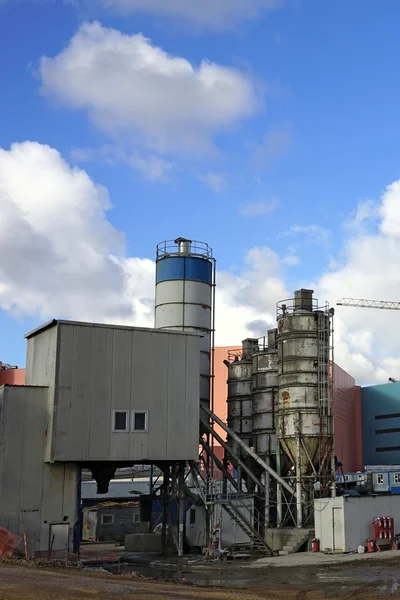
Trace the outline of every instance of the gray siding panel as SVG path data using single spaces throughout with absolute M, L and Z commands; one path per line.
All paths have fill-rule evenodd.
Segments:
M 89 327 L 73 326 L 74 333 L 73 356 L 73 365 L 70 418 L 68 422 L 64 423 L 61 429 L 63 436 L 65 428 L 68 428 L 66 432 L 69 438 L 69 455 L 72 460 L 79 457 L 81 461 L 89 458 L 89 442 L 91 415 L 91 395 L 92 383 L 94 379 L 93 368 L 94 340 L 94 329 Z M 64 329 L 69 326 L 62 325 L 61 328 L 60 348 L 62 348 Z
M 49 386 L 51 382 L 54 382 L 56 365 L 57 345 L 57 327 L 52 327 L 44 331 L 39 335 L 27 340 L 27 363 L 25 381 L 26 385 L 35 386 Z
M 110 424 L 112 421 L 112 411 L 111 404 L 112 384 L 111 367 L 113 359 L 113 346 L 114 338 L 112 329 L 104 328 L 96 328 L 94 332 L 95 338 L 95 350 L 93 360 L 93 378 L 91 394 L 91 405 L 93 413 L 98 415 L 95 419 L 95 425 L 94 429 L 90 428 L 89 435 L 89 454 L 92 460 L 99 460 L 103 458 L 105 453 L 110 455 Z M 105 415 L 102 419 L 99 415 Z
M 128 411 L 128 418 L 130 413 L 131 399 L 132 348 L 133 340 L 133 335 L 131 330 L 120 330 L 116 329 L 114 332 L 114 339 L 112 369 L 112 410 L 117 410 Z M 110 459 L 128 460 L 129 456 L 129 446 L 130 436 L 129 432 L 117 432 L 111 433 L 110 452 Z M 109 424 L 109 432 L 112 432 L 112 422 L 110 419 Z
M 167 440 L 168 408 L 168 399 L 167 395 L 168 385 L 168 350 L 169 346 L 168 335 L 163 335 L 159 333 L 154 333 L 149 341 L 151 344 L 150 364 L 147 376 L 150 380 L 149 419 L 149 434 L 151 451 L 159 460 L 164 460 L 167 455 Z
M 200 359 L 199 350 L 200 342 L 198 338 L 188 337 L 187 342 L 186 367 L 186 387 L 185 394 L 186 398 L 191 398 L 199 394 L 200 384 Z M 198 454 L 199 418 L 200 409 L 199 402 L 186 402 L 185 409 L 186 436 L 185 441 L 185 453 L 188 455 Z
M 50 522 L 61 522 L 65 517 L 72 530 L 77 517 L 76 494 L 78 479 L 78 470 L 76 466 L 67 464 L 51 465 L 44 463 L 45 449 L 45 440 L 47 433 L 47 406 L 49 389 L 44 387 L 14 386 L 6 386 L 0 393 L 3 408 L 0 421 L 0 464 L 4 465 L 0 472 L 0 525 L 21 537 L 25 531 L 27 535 L 28 551 L 31 556 L 39 551 L 46 552 L 48 547 L 49 529 Z
M 49 385 L 48 424 L 52 444 L 45 457 L 52 462 L 113 461 L 148 462 L 159 460 L 187 460 L 197 458 L 199 399 L 200 338 L 182 333 L 60 321 L 28 338 L 31 381 L 42 381 Z M 130 432 L 113 432 L 113 410 L 128 410 Z M 133 432 L 132 414 L 134 410 L 148 412 L 148 432 Z
M 71 402 L 73 382 L 74 362 L 74 327 L 66 327 L 60 324 L 59 340 L 60 338 L 59 355 L 59 359 L 57 373 L 57 385 L 55 395 L 57 429 L 53 428 L 54 447 L 54 451 L 53 455 L 55 460 L 60 456 L 68 454 L 70 449 L 69 431 L 70 427 L 71 411 Z
M 185 403 L 181 401 L 186 396 L 185 392 L 186 388 L 186 338 L 181 336 L 176 336 L 170 335 L 169 338 L 168 368 L 169 372 L 168 387 L 168 395 L 169 399 L 168 408 L 168 429 L 167 454 L 171 460 L 178 459 L 182 454 L 182 448 L 185 449 L 185 439 L 187 432 L 185 413 L 186 409 Z

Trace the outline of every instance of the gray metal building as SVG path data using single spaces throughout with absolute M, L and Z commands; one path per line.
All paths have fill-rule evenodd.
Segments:
M 75 527 L 79 518 L 80 474 L 82 467 L 91 469 L 98 484 L 97 492 L 107 493 L 109 482 L 118 467 L 149 463 L 168 464 L 196 459 L 198 454 L 200 367 L 200 335 L 188 333 L 55 320 L 28 334 L 26 386 L 4 386 L 0 388 L 0 525 L 18 536 L 27 535 L 29 555 L 65 556 L 72 546 Z
M 27 385 L 44 385 L 49 387 L 48 404 L 49 431 L 47 437 L 46 458 L 49 462 L 66 461 L 74 462 L 109 461 L 130 463 L 197 459 L 198 450 L 200 337 L 194 334 L 138 328 L 63 321 L 53 321 L 26 335 L 28 341 L 26 378 Z
M 39 554 L 65 557 L 67 551 L 72 545 L 73 528 L 78 518 L 78 509 L 77 494 L 79 479 L 79 468 L 77 464 L 67 462 L 51 465 L 43 461 L 48 423 L 48 387 L 2 386 L 0 390 L 0 526 L 20 536 L 26 535 L 29 555 Z

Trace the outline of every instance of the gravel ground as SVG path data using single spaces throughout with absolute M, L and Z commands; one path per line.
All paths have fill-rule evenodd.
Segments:
M 180 584 L 154 581 L 129 575 L 115 576 L 100 572 L 79 571 L 73 568 L 53 568 L 29 567 L 7 563 L 0 564 L 0 600 L 83 600 L 90 597 L 109 600 L 191 600 L 319 600 L 332 598 L 367 600 L 382 598 L 400 599 L 400 572 L 397 561 L 376 562 L 376 569 L 359 564 L 336 566 L 279 569 L 271 568 L 252 570 L 245 567 L 240 568 L 241 585 L 239 589 L 203 588 Z M 237 568 L 230 566 L 220 570 L 220 578 L 232 577 L 232 588 L 237 583 L 236 574 Z M 208 578 L 207 585 L 219 584 L 215 571 Z

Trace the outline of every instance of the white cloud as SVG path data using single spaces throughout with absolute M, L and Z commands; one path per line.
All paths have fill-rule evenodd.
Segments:
M 230 25 L 236 21 L 253 18 L 265 12 L 279 8 L 283 4 L 283 0 L 100 0 L 104 6 L 117 9 L 127 13 L 132 12 L 145 12 L 157 15 L 169 15 L 175 17 L 182 17 L 195 23 L 210 28 L 221 28 Z
M 375 300 L 400 300 L 400 272 L 398 268 L 400 261 L 400 180 L 386 188 L 378 204 L 380 217 L 377 234 L 366 233 L 362 223 L 358 232 L 353 232 L 342 252 L 342 259 L 339 265 L 327 271 L 316 285 L 320 298 L 327 298 L 333 304 L 342 297 L 364 298 Z M 400 374 L 400 341 L 396 334 L 400 321 L 399 312 L 358 308 L 336 307 L 336 354 L 343 367 L 352 373 L 362 382 L 373 383 L 377 381 L 384 383 L 390 377 L 398 378 Z
M 106 189 L 95 184 L 83 170 L 71 168 L 55 149 L 32 142 L 13 145 L 8 151 L 0 148 L 0 308 L 18 314 L 37 314 L 42 318 L 58 315 L 84 319 L 118 320 L 123 319 L 134 320 L 135 315 L 126 285 L 124 236 L 113 227 L 107 219 L 107 211 L 112 208 Z M 134 265 L 137 271 L 149 265 L 139 262 Z
M 168 180 L 168 175 L 174 169 L 174 164 L 155 154 L 147 153 L 140 153 L 137 151 L 128 152 L 120 148 L 108 145 L 97 148 L 74 148 L 70 153 L 71 161 L 78 163 L 84 163 L 92 161 L 99 161 L 114 165 L 118 163 L 124 163 L 130 166 L 142 176 L 145 180 L 153 182 L 158 181 L 164 182 Z
M 33 315 L 45 320 L 52 316 L 152 326 L 154 298 L 154 260 L 126 256 L 123 235 L 112 226 L 106 216 L 111 207 L 107 191 L 94 183 L 84 170 L 72 167 L 52 148 L 32 142 L 25 142 L 0 151 L 0 308 L 13 314 Z M 382 300 L 400 300 L 400 184 L 399 180 L 386 189 L 379 203 L 380 220 L 377 233 L 354 232 L 340 252 L 343 256 L 341 264 L 332 266 L 313 282 L 300 281 L 298 285 L 312 286 L 321 303 L 327 300 L 332 306 L 343 296 Z M 293 295 L 284 282 L 285 267 L 288 263 L 287 257 L 282 259 L 270 248 L 253 248 L 246 253 L 243 267 L 238 276 L 228 272 L 217 272 L 216 338 L 218 345 L 236 345 L 247 336 L 260 335 L 275 324 L 276 301 Z M 400 340 L 397 334 L 400 316 L 397 312 L 337 307 L 335 321 L 335 360 L 361 383 L 384 383 L 389 377 L 400 378 Z
M 243 204 L 239 207 L 239 212 L 245 217 L 258 217 L 266 215 L 271 213 L 275 210 L 277 206 L 277 202 L 274 198 L 270 200 L 261 200 L 247 203 Z
M 349 219 L 345 223 L 345 227 L 352 233 L 360 233 L 361 229 L 366 232 L 367 232 L 370 225 L 376 223 L 380 216 L 380 203 L 373 200 L 367 200 L 358 203 L 356 210 L 352 212 Z
M 300 258 L 296 255 L 290 254 L 283 258 L 282 261 L 286 266 L 296 266 L 300 264 Z
M 313 224 L 303 226 L 297 225 L 290 226 L 289 230 L 279 235 L 294 236 L 303 236 L 307 242 L 325 245 L 329 244 L 331 240 L 331 232 L 319 225 Z
M 224 174 L 211 172 L 199 177 L 204 184 L 208 188 L 215 193 L 219 193 L 225 190 L 227 186 L 226 176 Z
M 196 153 L 213 151 L 213 138 L 219 132 L 230 128 L 244 118 L 252 116 L 259 108 L 261 99 L 256 86 L 250 77 L 237 69 L 223 66 L 205 60 L 197 67 L 184 58 L 171 56 L 142 35 L 128 35 L 95 22 L 82 24 L 65 49 L 54 58 L 42 57 L 39 70 L 43 93 L 75 109 L 85 110 L 95 125 L 112 138 L 122 140 L 160 152 Z
M 145 157 L 136 152 L 131 155 L 127 160 L 128 163 L 144 177 L 147 181 L 168 181 L 168 174 L 173 168 L 173 163 L 155 155 Z
M 269 248 L 253 248 L 246 253 L 245 260 L 245 267 L 238 277 L 226 272 L 217 273 L 216 302 L 216 342 L 220 345 L 237 345 L 247 337 L 255 335 L 265 335 L 267 330 L 276 326 L 276 301 L 288 297 L 289 293 L 282 279 L 282 267 L 281 262 L 277 254 Z M 261 321 L 266 325 L 263 333 L 260 328 Z

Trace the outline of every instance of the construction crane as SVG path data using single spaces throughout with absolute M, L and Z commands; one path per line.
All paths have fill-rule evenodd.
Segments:
M 400 302 L 385 301 L 381 301 L 361 299 L 348 298 L 344 298 L 337 302 L 338 306 L 358 307 L 365 308 L 371 308 L 385 310 L 400 310 Z
M 337 302 L 338 307 L 339 306 L 359 307 L 364 308 L 371 308 L 385 310 L 400 310 L 400 302 L 386 301 L 381 301 L 361 299 L 347 298 L 343 298 Z M 397 383 L 400 381 L 391 377 L 387 380 L 391 383 Z

